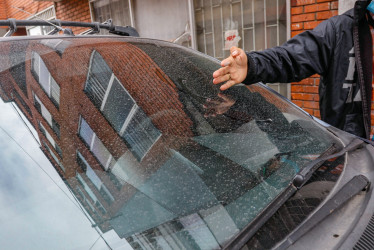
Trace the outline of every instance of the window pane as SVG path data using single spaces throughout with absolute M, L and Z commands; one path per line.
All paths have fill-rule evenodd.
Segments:
M 149 149 L 155 142 L 161 134 L 159 130 L 153 125 L 151 121 L 141 109 L 139 108 L 126 129 L 124 136 L 125 140 L 129 143 L 133 153 L 140 159 L 144 156 Z
M 36 79 L 36 81 L 40 82 L 39 81 L 39 64 L 40 58 L 38 54 L 34 52 L 32 52 L 32 66 L 31 64 L 32 68 L 31 69 L 33 74 Z
M 103 112 L 105 116 L 117 132 L 120 132 L 123 125 L 131 110 L 135 103 L 134 102 L 128 93 L 116 78 L 114 80 L 104 107 Z
M 94 52 L 91 62 L 90 70 L 88 74 L 88 79 L 86 85 L 85 90 L 88 96 L 92 101 L 99 109 L 101 105 L 112 74 L 112 72 L 109 67 L 98 52 Z
M 95 136 L 91 151 L 95 156 L 104 168 L 106 170 L 107 170 L 109 166 L 108 167 L 107 163 L 111 155 L 107 149 L 102 143 L 98 137 L 96 136 Z
M 49 97 L 50 95 L 50 88 L 49 79 L 50 75 L 48 70 L 45 64 L 41 58 L 40 63 L 40 69 L 39 82 L 42 87 L 47 94 Z
M 41 113 L 43 117 L 48 123 L 52 128 L 52 115 L 50 113 L 42 103 L 40 103 L 41 105 Z
M 94 133 L 93 131 L 84 119 L 82 117 L 80 127 L 79 134 L 86 143 L 86 144 L 90 146 Z
M 51 95 L 52 101 L 53 99 L 58 106 L 59 106 L 60 100 L 60 88 L 59 86 L 52 76 L 51 77 Z
M 76 175 L 78 180 L 81 184 L 85 190 L 91 198 L 95 203 L 99 201 L 98 200 L 96 196 L 92 191 L 80 174 L 77 173 Z

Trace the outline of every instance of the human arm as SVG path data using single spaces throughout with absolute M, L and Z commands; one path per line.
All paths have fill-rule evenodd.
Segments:
M 257 52 L 252 52 L 246 53 L 247 65 L 247 70 L 244 74 L 243 81 L 243 72 L 240 78 L 234 79 L 231 76 L 231 81 L 237 80 L 233 83 L 229 82 L 221 86 L 221 91 L 241 82 L 247 84 L 255 83 L 261 81 L 268 83 L 277 82 L 290 82 L 299 81 L 312 75 L 317 73 L 323 75 L 327 70 L 331 59 L 333 55 L 336 42 L 336 34 L 333 20 L 330 19 L 323 22 L 313 30 L 307 31 L 300 34 L 289 40 L 281 46 L 276 47 Z M 228 74 L 232 75 L 230 71 L 239 69 L 235 64 L 225 66 L 225 70 L 220 69 L 213 73 L 214 81 L 212 82 L 216 84 L 224 82 L 218 80 L 228 80 Z M 217 76 L 219 71 L 226 73 L 227 77 L 218 78 Z M 230 57 L 222 61 L 222 63 L 231 58 Z

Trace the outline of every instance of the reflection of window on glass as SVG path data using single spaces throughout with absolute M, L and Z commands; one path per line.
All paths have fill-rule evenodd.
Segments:
M 65 172 L 65 168 L 64 167 L 57 157 L 47 144 L 48 143 L 43 142 L 43 144 L 46 149 L 52 157 L 56 162 L 61 169 Z
M 13 93 L 15 98 L 19 101 L 17 102 L 20 102 L 23 107 L 31 117 L 32 115 L 32 114 L 31 110 L 29 106 L 19 94 L 17 91 L 14 91 Z
M 96 213 L 96 211 L 94 207 L 89 200 L 90 199 L 87 199 L 83 191 L 78 187 L 77 186 L 77 190 L 78 194 L 82 197 L 80 197 L 80 201 L 84 204 L 85 203 L 88 205 L 91 210 L 88 210 L 94 213 L 95 215 Z
M 114 197 L 112 196 L 110 192 L 99 177 L 97 175 L 80 152 L 77 152 L 77 161 L 81 168 L 85 171 L 86 175 L 94 185 L 108 204 L 110 204 L 114 201 Z
M 81 117 L 80 121 L 79 132 L 80 137 L 82 138 L 93 154 L 104 168 L 106 170 L 107 170 L 113 166 L 115 162 L 114 158 L 108 150 L 103 144 L 102 142 L 93 131 L 86 121 Z
M 45 128 L 39 120 L 38 125 L 39 123 L 39 128 L 42 133 L 47 139 L 50 143 L 55 149 L 58 154 L 61 158 L 63 158 L 62 155 L 62 150 L 60 148 L 49 133 Z
M 118 133 L 127 143 L 135 156 L 140 161 L 160 137 L 161 133 L 152 123 L 143 110 L 139 107 L 131 96 L 116 77 L 102 57 L 98 52 L 94 51 L 91 57 L 90 66 L 87 78 L 85 89 L 87 95 L 98 109 L 102 112 L 105 117 Z
M 76 177 L 80 184 L 82 185 L 84 189 L 93 201 L 96 206 L 97 207 L 98 207 L 100 211 L 104 214 L 106 213 L 106 211 L 102 204 L 100 202 L 87 184 L 82 176 L 78 173 L 76 173 Z
M 34 94 L 33 93 L 34 99 L 34 105 L 38 111 L 47 122 L 50 126 L 57 136 L 59 139 L 60 137 L 60 125 L 55 121 L 50 113 L 46 108 L 38 97 Z
M 60 101 L 60 87 L 51 75 L 46 66 L 44 62 L 38 54 L 34 52 L 32 52 L 32 59 L 31 70 L 33 74 L 33 75 L 42 88 L 50 98 L 56 107 L 59 107 Z

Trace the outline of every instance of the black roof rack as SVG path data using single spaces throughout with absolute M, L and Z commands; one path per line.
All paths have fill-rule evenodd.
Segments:
M 96 33 L 100 32 L 100 29 L 104 29 L 109 31 L 109 33 L 115 34 L 123 36 L 130 36 L 139 37 L 138 32 L 133 27 L 129 26 L 114 26 L 111 19 L 103 23 L 94 22 L 90 23 L 82 22 L 69 21 L 53 20 L 43 21 L 45 20 L 17 20 L 11 18 L 7 20 L 0 20 L 0 26 L 9 26 L 9 31 L 3 36 L 11 36 L 17 29 L 17 27 L 36 26 L 53 26 L 56 28 L 47 34 L 51 35 L 61 31 L 68 35 L 74 35 L 71 29 L 61 27 L 86 27 L 91 29 L 80 34 L 83 35 L 87 35 Z

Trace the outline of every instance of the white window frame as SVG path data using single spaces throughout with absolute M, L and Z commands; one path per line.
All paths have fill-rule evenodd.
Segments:
M 88 146 L 90 151 L 95 157 L 98 161 L 104 168 L 106 170 L 108 170 L 110 167 L 111 163 L 114 159 L 114 158 L 110 152 L 100 139 L 93 130 L 86 120 L 81 116 L 79 118 L 79 122 L 78 133 L 81 137 L 81 132 L 80 134 L 81 129 L 81 125 L 83 120 L 84 120 L 93 132 L 93 135 L 91 141 L 89 142 L 82 138 L 82 139 Z M 108 152 L 109 156 L 106 162 L 105 163 L 100 161 L 92 150 L 93 150 L 95 143 L 96 140 L 98 140 L 98 142 L 102 144 L 102 145 L 106 150 Z
M 100 112 L 103 114 L 104 109 L 108 99 L 108 97 L 112 87 L 115 80 L 119 83 L 120 86 L 126 93 L 130 98 L 133 103 L 133 105 L 120 130 L 121 131 L 117 131 L 120 136 L 122 137 L 131 121 L 139 108 L 139 107 L 136 102 L 130 94 L 123 85 L 120 80 L 116 77 L 112 71 L 111 72 L 111 76 L 109 81 L 108 86 L 105 91 L 102 102 L 100 108 Z M 102 57 L 100 53 L 95 50 L 94 50 L 91 55 L 88 71 L 86 79 L 86 83 L 87 84 L 91 70 L 94 54 L 97 53 Z M 157 142 L 160 138 L 162 134 L 160 131 L 160 134 L 152 144 L 142 156 L 141 155 L 140 162 L 151 149 Z M 106 64 L 105 60 L 104 61 Z
M 28 18 L 26 19 L 29 20 L 47 20 L 47 21 L 56 19 L 56 13 L 54 5 L 51 5 L 51 6 L 35 14 Z M 30 27 L 26 27 L 27 35 L 31 35 L 33 29 L 39 29 L 40 31 L 40 35 L 46 35 L 47 33 L 39 26 L 28 26 Z
M 60 105 L 60 98 L 61 88 L 60 86 L 52 76 L 40 55 L 34 51 L 32 53 L 32 59 L 34 60 L 38 60 L 38 64 L 39 68 L 38 69 L 37 68 L 38 72 L 36 72 L 38 76 L 38 83 L 40 87 L 44 90 L 48 97 L 52 100 L 52 97 L 57 103 L 57 107 L 61 106 Z M 41 71 L 41 61 L 45 65 L 48 72 L 48 89 L 45 89 L 43 85 L 40 83 Z M 56 101 L 56 99 L 52 93 L 52 81 L 54 81 L 58 87 L 59 88 L 59 92 L 58 95 L 55 96 L 59 98 Z M 35 70 L 33 60 L 31 68 L 34 70 Z M 52 103 L 54 103 L 53 100 Z

